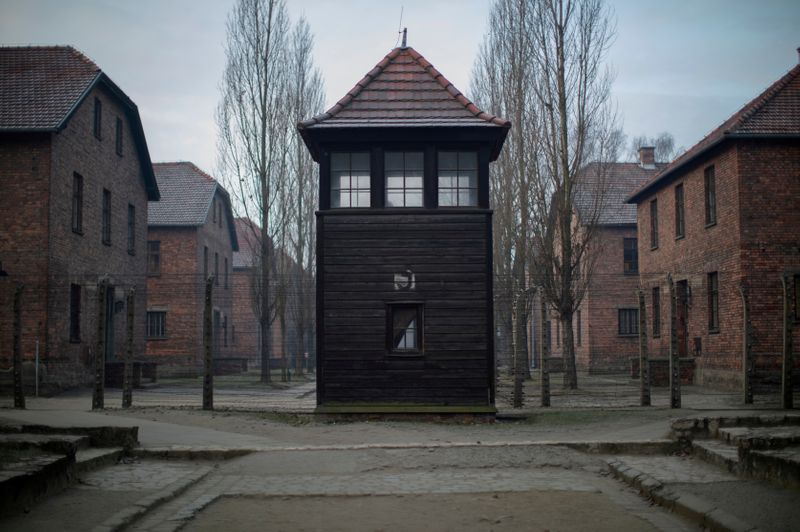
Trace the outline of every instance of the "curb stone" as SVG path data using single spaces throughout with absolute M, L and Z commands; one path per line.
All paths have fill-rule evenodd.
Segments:
M 692 521 L 699 526 L 713 531 L 750 532 L 756 532 L 757 528 L 709 502 L 692 494 L 675 492 L 656 479 L 624 464 L 624 462 L 614 459 L 610 459 L 605 462 L 614 477 L 635 488 L 661 506 Z
M 93 528 L 91 532 L 109 532 L 118 531 L 130 525 L 146 513 L 161 504 L 175 498 L 212 471 L 213 467 L 205 466 L 195 470 L 172 483 L 163 489 L 139 500 L 116 513 L 99 525 Z

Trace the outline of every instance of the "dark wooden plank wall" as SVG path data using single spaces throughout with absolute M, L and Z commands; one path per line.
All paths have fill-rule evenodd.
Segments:
M 403 403 L 453 405 L 486 405 L 492 403 L 493 368 L 491 307 L 490 212 L 387 214 L 366 211 L 343 214 L 320 213 L 320 329 L 321 343 L 318 400 L 319 404 L 340 403 Z M 386 347 L 386 303 L 394 301 L 418 301 L 424 304 L 424 353 L 420 356 L 388 355 Z M 394 290 L 394 274 L 410 269 L 416 275 L 416 289 L 411 292 Z

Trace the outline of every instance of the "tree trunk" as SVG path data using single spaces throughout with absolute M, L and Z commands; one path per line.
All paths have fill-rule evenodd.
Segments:
M 575 350 L 573 328 L 573 314 L 571 311 L 563 313 L 562 322 L 562 335 L 564 363 L 564 387 L 570 389 L 577 389 L 577 373 L 575 355 Z

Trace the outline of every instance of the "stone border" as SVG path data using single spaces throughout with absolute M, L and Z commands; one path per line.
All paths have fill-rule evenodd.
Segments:
M 627 465 L 621 461 L 613 458 L 606 461 L 608 467 L 614 477 L 639 490 L 642 494 L 661 506 L 692 521 L 697 525 L 713 531 L 745 532 L 759 530 L 754 526 L 749 524 L 726 511 L 703 499 L 688 493 L 682 494 L 674 491 L 649 475 Z
M 208 465 L 191 472 L 159 491 L 143 498 L 116 513 L 99 525 L 93 528 L 91 532 L 113 532 L 121 530 L 129 526 L 141 517 L 158 506 L 175 498 L 209 474 L 214 469 Z

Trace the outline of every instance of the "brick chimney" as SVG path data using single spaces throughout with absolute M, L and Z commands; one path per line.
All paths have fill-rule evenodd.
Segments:
M 650 146 L 643 146 L 639 148 L 639 163 L 642 168 L 651 169 L 655 169 L 655 148 Z

